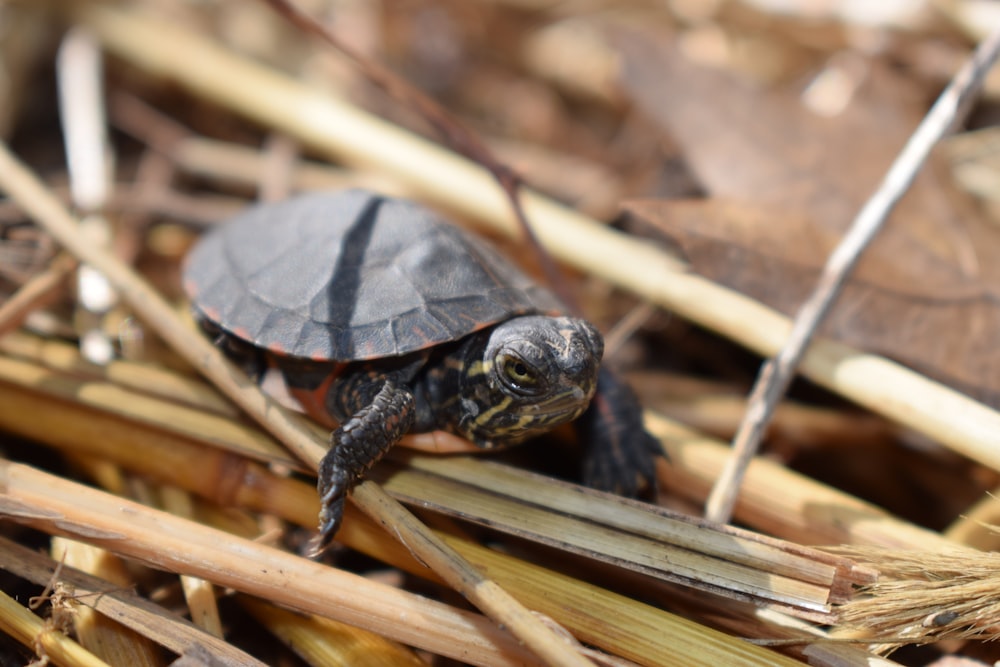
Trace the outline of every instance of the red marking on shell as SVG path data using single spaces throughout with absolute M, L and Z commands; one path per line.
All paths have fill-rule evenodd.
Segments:
M 355 357 L 361 359 L 369 358 L 375 356 L 377 351 L 374 341 L 370 340 L 364 340 L 355 350 Z
M 267 349 L 271 352 L 278 355 L 284 356 L 288 356 L 287 348 L 280 343 L 276 342 L 267 345 Z
M 236 336 L 245 340 L 253 340 L 248 330 L 241 327 L 236 328 L 232 329 L 232 333 Z

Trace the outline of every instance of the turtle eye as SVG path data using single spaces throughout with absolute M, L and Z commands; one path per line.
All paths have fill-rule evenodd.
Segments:
M 500 371 L 499 376 L 502 382 L 510 389 L 521 394 L 535 394 L 542 390 L 542 383 L 539 373 L 530 365 L 518 357 L 503 355 L 500 360 Z

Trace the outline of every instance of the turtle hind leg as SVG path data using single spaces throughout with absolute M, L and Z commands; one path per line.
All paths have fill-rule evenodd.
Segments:
M 656 458 L 664 455 L 661 444 L 645 430 L 642 419 L 642 409 L 632 389 L 618 376 L 602 367 L 599 375 L 597 392 L 588 410 L 573 424 L 586 448 L 582 473 L 583 483 L 591 487 L 629 497 L 646 496 L 652 498 L 656 496 Z
M 413 425 L 415 413 L 415 399 L 409 388 L 391 380 L 371 381 L 363 385 L 344 389 L 360 400 L 366 395 L 371 396 L 353 415 L 331 434 L 331 447 L 322 460 L 319 468 L 318 487 L 321 503 L 319 533 L 308 547 L 309 557 L 317 557 L 328 547 L 340 526 L 347 494 L 363 476 Z

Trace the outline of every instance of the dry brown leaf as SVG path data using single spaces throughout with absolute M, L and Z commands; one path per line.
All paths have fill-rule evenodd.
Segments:
M 800 103 L 797 89 L 752 90 L 721 72 L 694 66 L 675 51 L 634 35 L 624 46 L 628 65 L 626 83 L 638 103 L 676 138 L 713 200 L 704 202 L 642 202 L 628 208 L 672 237 L 686 253 L 696 271 L 792 314 L 810 289 L 830 250 L 875 186 L 919 119 L 918 89 L 873 61 L 864 61 L 866 75 L 849 106 L 834 118 L 817 116 Z M 1000 326 L 996 284 L 1000 238 L 973 211 L 936 162 L 923 171 L 857 269 L 851 283 L 826 323 L 825 334 L 859 347 L 891 356 L 995 405 L 1000 399 L 999 362 L 989 341 Z

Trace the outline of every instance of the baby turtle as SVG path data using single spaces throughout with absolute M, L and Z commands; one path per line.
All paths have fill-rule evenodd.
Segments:
M 442 430 L 462 436 L 483 449 L 513 445 L 575 419 L 586 447 L 583 476 L 589 485 L 631 496 L 652 484 L 658 444 L 642 427 L 640 407 L 631 391 L 600 365 L 604 342 L 593 324 L 567 315 L 559 301 L 480 240 L 415 203 L 360 190 L 307 194 L 283 202 L 252 207 L 203 237 L 187 257 L 183 280 L 199 321 L 257 379 L 266 367 L 276 367 L 309 414 L 325 424 L 340 424 L 331 434 L 331 447 L 320 465 L 318 487 L 322 502 L 319 548 L 325 548 L 340 526 L 346 494 L 390 447 L 406 434 Z

